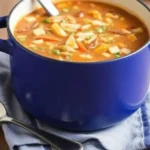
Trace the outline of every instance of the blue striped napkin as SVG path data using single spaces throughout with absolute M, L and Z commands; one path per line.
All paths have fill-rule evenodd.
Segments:
M 9 115 L 17 119 L 25 121 L 25 122 L 44 130 L 48 132 L 51 132 L 66 138 L 81 142 L 84 146 L 84 150 L 142 150 L 150 147 L 150 94 L 148 94 L 144 104 L 143 104 L 141 108 L 130 117 L 119 124 L 113 127 L 101 131 L 86 133 L 72 133 L 61 130 L 56 129 L 46 125 L 25 113 L 21 108 L 14 95 L 11 88 L 10 75 L 9 62 L 9 58 L 7 55 L 0 53 L 0 99 L 7 109 Z M 6 140 L 11 150 L 53 150 L 50 146 L 45 144 L 41 141 L 23 129 L 10 124 L 8 125 L 3 125 L 3 128 Z

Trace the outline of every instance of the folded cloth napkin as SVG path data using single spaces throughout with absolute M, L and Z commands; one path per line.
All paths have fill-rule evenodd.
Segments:
M 50 127 L 34 118 L 33 118 L 23 111 L 20 106 L 15 97 L 11 88 L 10 75 L 9 62 L 9 58 L 7 55 L 0 53 L 0 99 L 7 109 L 9 115 L 15 118 L 23 121 L 39 128 L 48 131 L 46 132 L 51 132 L 66 138 L 81 142 L 84 146 L 84 150 L 142 150 L 146 148 L 150 147 L 150 95 L 149 93 L 145 101 L 145 102 L 139 110 L 135 112 L 132 116 L 115 126 L 101 131 L 86 133 L 78 133 L 68 132 Z M 26 131 L 14 125 L 9 124 L 7 125 L 3 125 L 3 128 L 6 140 L 11 150 L 52 150 L 51 146 L 46 145 L 41 141 Z

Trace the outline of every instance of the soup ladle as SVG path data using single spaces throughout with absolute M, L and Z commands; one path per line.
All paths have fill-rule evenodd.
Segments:
M 8 116 L 7 115 L 6 110 L 2 103 L 0 103 L 0 124 L 7 123 L 12 123 L 21 127 L 25 129 L 33 134 L 45 142 L 49 144 L 55 148 L 55 149 L 60 150 L 83 150 L 83 147 L 81 143 L 80 145 L 80 143 L 69 140 L 62 137 L 60 137 L 51 133 L 48 133 L 42 130 L 35 128 L 34 128 L 31 126 L 18 120 L 16 120 Z
M 53 4 L 51 0 L 37 0 L 48 13 L 50 16 L 55 16 L 59 15 L 59 11 L 57 9 Z

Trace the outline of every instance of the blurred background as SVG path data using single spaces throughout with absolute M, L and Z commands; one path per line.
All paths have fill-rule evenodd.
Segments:
M 19 0 L 0 0 L 0 16 L 8 15 L 11 9 Z M 6 29 L 0 29 L 0 38 L 3 38 L 1 37 L 6 38 L 7 38 Z

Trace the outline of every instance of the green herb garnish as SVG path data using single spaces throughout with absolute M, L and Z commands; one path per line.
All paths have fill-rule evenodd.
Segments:
M 41 47 L 40 50 L 45 50 L 45 48 L 43 47 Z
M 21 42 L 25 42 L 27 38 L 27 36 L 21 35 L 19 36 L 18 37 L 19 41 Z
M 55 48 L 52 52 L 54 53 L 52 54 L 59 55 L 60 55 L 60 50 L 56 49 Z
M 21 42 L 25 42 L 26 41 L 26 37 L 23 37 L 19 39 Z
M 110 44 L 116 41 L 114 39 L 113 37 L 107 37 L 108 42 L 106 43 Z
M 93 36 L 90 36 L 86 37 L 86 40 L 90 40 L 92 37 Z
M 33 50 L 36 51 L 39 49 L 36 47 L 32 47 Z
M 98 28 L 95 30 L 99 33 L 103 33 L 104 31 L 104 29 L 100 28 Z
M 70 11 L 66 8 L 63 8 L 62 10 L 63 12 L 67 12 Z
M 93 30 L 85 30 L 84 33 L 91 32 L 93 32 Z
M 114 53 L 114 55 L 118 58 L 122 57 L 121 56 L 119 52 L 118 53 Z
M 101 26 L 101 28 L 105 31 L 107 28 L 107 26 Z
M 60 48 L 62 52 L 66 51 L 66 49 L 65 45 L 64 45 Z
M 48 24 L 52 22 L 48 19 L 50 18 L 45 18 L 47 19 L 42 20 L 42 22 Z
M 50 29 L 49 31 L 46 31 L 46 34 L 51 34 L 51 33 Z
M 62 19 L 62 21 L 63 23 L 67 23 L 69 21 L 67 20 L 69 19 L 66 18 Z
M 107 26 L 101 26 L 101 27 L 96 29 L 97 32 L 99 33 L 103 33 L 107 28 Z

